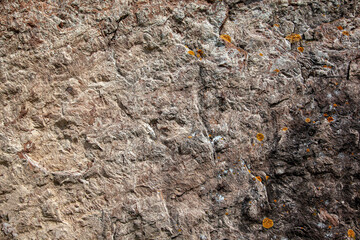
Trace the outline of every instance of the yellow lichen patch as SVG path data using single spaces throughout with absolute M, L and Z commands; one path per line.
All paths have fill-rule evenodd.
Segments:
M 231 41 L 231 37 L 228 35 L 220 35 L 220 38 L 230 43 Z
M 261 182 L 262 182 L 262 180 L 260 176 L 256 176 L 256 179 Z
M 279 24 L 274 24 L 273 27 L 279 27 Z
M 327 118 L 328 122 L 330 122 L 334 121 L 334 118 L 330 116 L 330 117 Z
M 181 232 L 183 230 L 179 229 L 178 228 L 178 232 Z
M 287 131 L 289 129 L 287 127 L 283 127 L 282 130 L 283 131 Z
M 273 220 L 272 220 L 268 218 L 264 218 L 262 223 L 263 227 L 268 229 L 269 228 L 273 227 Z
M 248 170 L 249 173 L 252 173 L 250 172 L 252 171 Z
M 338 31 L 339 30 L 343 30 L 343 27 L 341 26 L 337 26 Z
M 278 73 L 281 71 L 278 69 L 273 70 Z
M 293 34 L 286 36 L 286 39 L 290 41 L 291 43 L 298 42 L 302 39 L 301 35 L 293 33 Z
M 192 50 L 188 51 L 188 54 L 195 56 L 195 55 L 194 51 L 190 51 Z
M 311 119 L 310 118 L 306 118 L 305 121 L 305 122 L 310 123 L 311 121 Z
M 256 136 L 256 139 L 259 141 L 263 141 L 264 139 L 264 135 L 262 133 L 258 133 Z
M 348 31 L 343 31 L 342 34 L 346 36 L 349 36 L 350 35 Z
M 348 229 L 347 233 L 348 235 L 348 237 L 356 239 L 355 238 L 355 233 L 352 229 Z
M 299 50 L 297 51 L 303 52 L 305 50 L 303 49 L 305 48 L 301 47 L 296 48 Z
M 266 180 L 270 179 L 269 178 L 269 176 L 266 176 Z
M 193 138 L 191 137 L 193 136 L 188 136 L 189 139 Z

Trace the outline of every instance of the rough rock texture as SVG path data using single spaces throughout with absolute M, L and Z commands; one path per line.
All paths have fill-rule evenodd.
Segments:
M 356 0 L 263 0 L 187 0 L 183 1 L 169 0 L 47 0 L 39 1 L 1 0 L 0 8 L 0 239 L 253 239 L 348 239 L 348 228 L 360 236 L 360 160 L 359 142 L 360 80 L 360 3 Z M 268 229 L 261 226 L 265 217 L 273 220 L 274 226 Z

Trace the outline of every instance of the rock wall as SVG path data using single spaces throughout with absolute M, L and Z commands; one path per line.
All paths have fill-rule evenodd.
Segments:
M 360 3 L 356 0 L 207 0 L 87 0 L 41 1 L 1 0 L 0 8 L 0 239 L 222 239 L 279 239 L 284 240 L 313 239 L 355 239 L 360 233 L 360 153 L 359 149 L 360 67 Z

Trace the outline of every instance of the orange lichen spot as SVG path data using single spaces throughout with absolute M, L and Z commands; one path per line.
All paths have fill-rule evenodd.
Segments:
M 254 177 L 251 179 L 255 181 L 255 177 Z
M 252 171 L 248 170 L 249 173 L 252 173 L 250 172 Z
M 352 229 L 348 229 L 347 233 L 348 235 L 348 237 L 356 239 L 355 238 L 355 233 Z
M 293 33 L 293 34 L 286 36 L 286 39 L 290 41 L 291 43 L 298 42 L 302 39 L 301 35 Z
M 278 69 L 273 70 L 278 73 L 281 71 Z
M 334 107 L 337 107 L 337 104 L 333 104 Z
M 342 34 L 346 36 L 349 36 L 350 35 L 348 31 L 343 31 Z
M 261 182 L 262 182 L 262 180 L 260 176 L 256 176 L 256 179 Z
M 303 52 L 305 50 L 303 49 L 305 48 L 301 47 L 296 48 L 299 50 L 297 51 Z
M 274 24 L 273 27 L 279 27 L 279 24 Z
M 274 200 L 275 204 L 277 201 L 275 198 Z
M 310 123 L 311 121 L 311 119 L 310 118 L 306 118 L 305 121 L 305 122 Z
M 313 121 L 313 123 L 316 123 L 316 121 Z
M 333 227 L 330 225 L 327 227 L 330 229 Z
M 346 105 L 350 104 L 348 103 L 350 102 L 345 102 Z
M 256 139 L 259 141 L 263 141 L 264 139 L 264 135 L 262 133 L 258 133 L 256 136 Z
M 205 55 L 203 50 L 199 49 L 195 52 L 197 52 L 196 57 L 198 57 L 201 61 L 204 56 Z
M 337 26 L 338 31 L 339 30 L 343 30 L 343 27 L 341 26 Z
M 269 176 L 266 176 L 266 180 L 270 179 L 269 178 Z
M 326 117 L 329 115 L 326 113 L 324 113 L 323 116 Z
M 188 136 L 189 139 L 193 138 L 191 137 L 193 136 Z
M 310 152 L 310 149 L 308 148 L 307 147 L 306 152 Z
M 188 51 L 188 54 L 195 56 L 195 55 L 194 51 L 190 51 L 192 50 Z
M 220 38 L 230 43 L 231 41 L 231 37 L 228 35 L 220 35 Z
M 220 159 L 220 156 L 218 156 L 217 159 Z
M 263 54 L 261 53 L 258 54 L 261 56 L 263 56 Z
M 228 211 L 227 213 L 226 211 L 225 215 L 229 215 Z
M 264 218 L 262 223 L 263 227 L 268 229 L 272 227 L 273 227 L 273 220 L 272 220 L 268 218 Z
M 338 82 L 335 82 L 335 85 L 338 85 Z
M 303 229 L 303 227 L 300 227 L 300 229 Z
M 287 131 L 288 129 L 289 128 L 286 127 L 282 128 L 282 131 Z
M 334 121 L 334 118 L 330 116 L 330 117 L 327 118 L 328 122 L 330 122 Z
M 208 136 L 211 137 L 213 135 L 209 134 Z
M 252 202 L 253 201 L 249 201 L 250 205 Z
M 287 205 L 283 204 L 283 208 L 284 207 Z

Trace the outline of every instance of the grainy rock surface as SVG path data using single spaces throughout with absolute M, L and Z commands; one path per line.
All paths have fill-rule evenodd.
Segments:
M 356 0 L 239 0 L 184 0 L 89 0 L 39 1 L 1 0 L 0 8 L 0 239 L 214 239 L 279 239 L 284 240 L 313 239 L 354 239 L 350 230 L 358 237 L 360 221 L 359 111 L 360 105 L 360 3 Z M 272 218 L 274 225 L 266 230 L 262 224 L 264 218 Z

